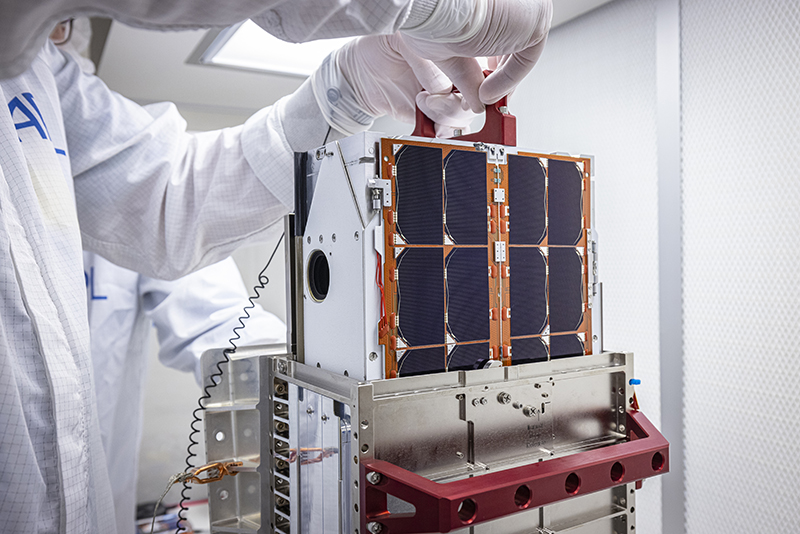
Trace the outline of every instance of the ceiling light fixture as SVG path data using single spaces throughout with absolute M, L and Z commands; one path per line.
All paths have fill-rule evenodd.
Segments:
M 321 40 L 297 44 L 283 41 L 273 36 L 251 21 L 251 19 L 216 33 L 211 31 L 190 57 L 188 62 L 302 77 L 309 76 L 321 63 L 328 54 L 353 38 L 345 38 Z

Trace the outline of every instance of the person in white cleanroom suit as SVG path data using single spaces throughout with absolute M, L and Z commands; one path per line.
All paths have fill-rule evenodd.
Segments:
M 248 301 L 247 292 L 234 261 L 229 258 L 174 281 L 156 280 L 117 266 L 95 254 L 84 252 L 84 265 L 91 336 L 91 350 L 100 434 L 111 484 L 118 534 L 132 534 L 135 530 L 137 469 L 143 421 L 142 417 L 147 361 L 147 342 L 151 324 L 155 326 L 159 342 L 159 360 L 167 366 L 194 374 L 201 384 L 200 355 L 209 348 L 230 348 L 228 343 Z M 239 334 L 238 346 L 285 342 L 285 326 L 281 320 L 256 305 Z
M 155 326 L 159 342 L 159 360 L 169 367 L 194 374 L 198 384 L 202 384 L 200 357 L 209 348 L 228 348 L 245 306 L 249 306 L 248 294 L 235 262 L 229 258 L 174 281 L 157 280 L 115 265 L 94 253 L 84 252 L 83 257 L 98 423 L 110 481 L 118 534 L 133 534 L 135 530 L 138 463 L 143 421 L 143 407 L 147 361 L 147 343 L 151 325 Z M 238 330 L 237 346 L 286 342 L 286 326 L 280 319 L 256 304 L 248 311 L 247 328 Z M 87 57 L 91 33 L 88 18 L 80 18 L 66 25 L 59 25 L 51 37 L 59 49 L 70 54 L 86 73 L 94 73 L 95 66 Z
M 293 205 L 293 152 L 305 150 L 366 128 L 374 117 L 385 114 L 412 120 L 415 100 L 437 123 L 455 126 L 461 99 L 475 112 L 514 88 L 541 55 L 553 8 L 548 0 L 265 0 L 238 2 L 211 0 L 2 0 L 0 7 L 0 94 L 9 112 L 0 116 L 0 430 L 0 522 L 3 532 L 115 533 L 113 505 L 100 437 L 94 391 L 81 250 L 85 248 L 133 271 L 157 278 L 175 278 L 224 258 L 243 243 L 261 239 Z M 363 34 L 387 34 L 360 38 L 332 54 L 295 93 L 254 114 L 242 127 L 191 135 L 172 104 L 141 107 L 113 92 L 46 41 L 55 23 L 74 15 L 96 13 L 138 26 L 168 29 L 226 25 L 249 17 L 275 36 L 295 41 Z M 484 80 L 475 56 L 504 56 L 497 71 Z M 451 95 L 448 77 L 460 88 L 460 95 Z

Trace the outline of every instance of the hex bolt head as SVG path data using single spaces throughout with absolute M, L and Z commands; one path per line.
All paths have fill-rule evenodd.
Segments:
M 488 400 L 484 397 L 483 396 L 480 400 L 480 404 L 482 405 L 486 405 L 488 402 Z
M 505 392 L 500 392 L 497 397 L 498 402 L 502 404 L 509 404 L 511 401 L 511 395 Z
M 382 477 L 380 473 L 373 471 L 371 471 L 366 475 L 367 481 L 374 485 L 376 485 L 381 482 Z
M 478 398 L 474 398 L 472 401 L 472 405 L 474 406 L 478 406 L 480 404 L 480 400 Z
M 380 534 L 383 530 L 383 526 L 381 523 L 377 522 L 368 522 L 367 527 L 368 531 L 372 534 Z

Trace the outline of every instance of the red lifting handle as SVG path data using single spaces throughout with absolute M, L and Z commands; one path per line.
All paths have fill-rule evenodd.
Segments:
M 486 116 L 483 128 L 478 132 L 451 138 L 460 141 L 481 142 L 489 144 L 497 144 L 509 146 L 516 146 L 516 117 L 507 112 L 507 96 L 503 96 L 498 102 L 486 106 L 485 111 Z M 416 123 L 412 136 L 436 138 L 435 128 L 433 120 L 426 116 L 417 105 L 416 110 Z M 485 70 L 483 75 L 487 76 L 493 71 Z M 454 92 L 458 91 L 454 88 Z
M 641 412 L 628 412 L 628 441 L 592 450 L 446 483 L 438 483 L 387 462 L 379 460 L 364 460 L 361 464 L 362 531 L 371 533 L 367 525 L 372 522 L 381 523 L 381 534 L 408 534 L 432 532 L 445 533 L 529 509 L 533 509 L 566 499 L 645 479 L 669 472 L 669 443 Z M 392 514 L 387 510 L 387 495 L 392 495 L 414 505 L 415 513 Z

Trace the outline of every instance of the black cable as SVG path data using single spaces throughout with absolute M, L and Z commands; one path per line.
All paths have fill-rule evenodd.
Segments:
M 195 426 L 203 420 L 198 415 L 206 409 L 203 402 L 211 397 L 209 390 L 220 384 L 223 373 L 221 365 L 231 362 L 230 355 L 234 355 L 237 349 L 236 341 L 241 339 L 240 331 L 245 327 L 244 321 L 250 318 L 250 312 L 255 306 L 255 300 L 260 297 L 260 291 L 264 289 L 269 282 L 268 278 L 265 274 L 279 248 L 284 237 L 282 233 L 280 238 L 265 265 L 258 275 L 258 284 L 253 289 L 255 295 L 248 298 L 249 303 L 243 309 L 243 315 L 238 318 L 239 325 L 233 328 L 233 336 L 228 341 L 232 348 L 224 349 L 223 358 L 215 364 L 217 371 L 210 374 L 208 378 L 210 383 L 203 388 L 203 393 L 198 400 L 198 407 L 193 412 L 193 420 L 190 425 L 189 444 L 187 448 L 186 469 L 187 471 L 196 467 L 192 459 L 197 456 L 192 450 L 199 442 L 194 439 L 201 430 Z M 185 531 L 183 523 L 186 519 L 184 512 L 188 510 L 186 503 L 189 499 L 189 483 L 184 481 L 180 499 L 176 534 Z
M 330 134 L 332 130 L 332 128 L 333 127 L 329 126 L 324 140 L 322 144 L 324 145 L 327 144 L 328 139 Z

